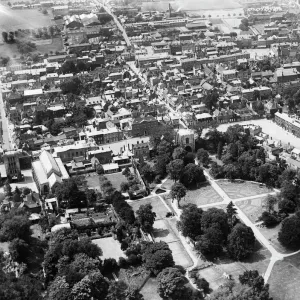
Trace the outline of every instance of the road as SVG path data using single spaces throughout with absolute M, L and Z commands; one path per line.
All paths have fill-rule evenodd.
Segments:
M 13 148 L 10 141 L 10 130 L 8 118 L 6 116 L 5 108 L 3 100 L 1 87 L 0 88 L 0 116 L 2 124 L 2 137 L 1 135 L 2 149 L 5 150 L 10 150 Z M 0 81 L 0 86 L 1 86 L 1 82 Z
M 128 37 L 126 32 L 123 26 L 119 21 L 116 15 L 112 12 L 110 6 L 109 8 L 108 3 L 104 3 L 98 0 L 94 0 L 94 3 L 99 6 L 103 7 L 107 13 L 111 15 L 114 20 L 115 23 L 119 29 L 122 33 L 124 39 L 127 45 L 127 46 L 131 46 L 131 42 Z

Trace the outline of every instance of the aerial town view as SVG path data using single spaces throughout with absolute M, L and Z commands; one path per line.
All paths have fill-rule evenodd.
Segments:
M 0 0 L 0 300 L 300 300 L 300 0 L 128 0 Z

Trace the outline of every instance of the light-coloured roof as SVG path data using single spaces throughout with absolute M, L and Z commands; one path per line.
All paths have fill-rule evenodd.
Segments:
M 33 89 L 31 90 L 25 90 L 24 92 L 24 96 L 30 96 L 39 95 L 43 94 L 43 90 L 41 89 Z
M 59 230 L 63 228 L 67 228 L 69 229 L 71 228 L 70 223 L 62 223 L 64 224 L 59 224 L 55 225 L 51 228 L 51 232 L 54 232 Z
M 111 163 L 109 164 L 105 164 L 101 165 L 103 166 L 104 171 L 114 170 L 119 168 L 119 167 L 117 163 Z
M 52 173 L 48 179 L 49 185 L 51 189 L 56 183 L 62 183 L 62 178 L 54 173 Z
M 43 168 L 41 163 L 42 162 L 38 160 L 33 162 L 32 161 L 32 166 L 36 175 L 37 181 L 38 179 L 39 184 L 47 184 L 48 182 L 46 173 Z
M 62 179 L 69 179 L 69 175 L 61 159 L 62 158 L 56 157 L 58 158 L 54 158 L 60 170 L 62 175 Z
M 59 167 L 57 164 L 57 163 L 53 157 L 48 151 L 44 150 L 40 155 L 39 158 L 42 164 L 42 166 L 48 178 L 50 177 L 52 173 L 56 173 L 57 175 L 61 176 L 61 172 Z

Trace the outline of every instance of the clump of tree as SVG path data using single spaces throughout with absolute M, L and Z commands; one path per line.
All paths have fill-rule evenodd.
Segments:
M 144 204 L 146 205 L 141 205 L 137 211 L 136 210 L 137 219 L 143 231 L 147 233 L 151 233 L 153 229 L 153 225 L 156 217 L 156 213 L 152 211 L 152 205 L 150 204 Z

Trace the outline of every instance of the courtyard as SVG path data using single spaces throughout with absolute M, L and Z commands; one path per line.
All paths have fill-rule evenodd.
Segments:
M 96 239 L 92 240 L 93 243 L 99 246 L 102 250 L 103 254 L 100 259 L 104 259 L 113 258 L 117 261 L 119 260 L 119 257 L 125 257 L 125 255 L 121 249 L 120 247 L 120 243 L 112 237 L 108 237 L 106 238 Z
M 222 188 L 229 198 L 233 199 L 233 200 L 242 198 L 258 196 L 262 194 L 266 194 L 271 192 L 273 191 L 269 189 L 265 186 L 258 183 L 247 181 L 238 181 L 232 182 L 228 180 L 217 180 L 216 183 Z

